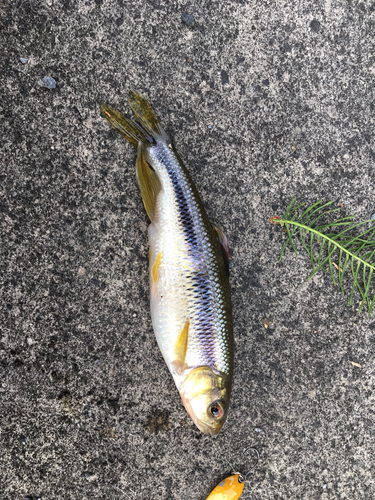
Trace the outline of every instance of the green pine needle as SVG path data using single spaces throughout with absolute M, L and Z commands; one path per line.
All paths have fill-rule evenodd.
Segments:
M 341 209 L 327 209 L 333 202 L 324 203 L 320 200 L 302 211 L 305 203 L 295 206 L 295 197 L 281 218 L 271 217 L 271 222 L 279 224 L 284 227 L 287 234 L 287 239 L 283 247 L 279 260 L 280 262 L 284 255 L 286 247 L 290 244 L 297 255 L 294 239 L 299 238 L 303 246 L 309 255 L 312 267 L 312 272 L 308 278 L 309 281 L 320 269 L 330 273 L 334 284 L 338 283 L 344 296 L 343 278 L 346 271 L 351 272 L 353 280 L 349 301 L 349 307 L 353 301 L 355 290 L 359 292 L 361 300 L 359 312 L 363 309 L 364 304 L 367 304 L 369 317 L 375 302 L 374 280 L 375 262 L 375 225 L 370 227 L 356 236 L 351 235 L 352 230 L 373 221 L 366 221 L 358 223 L 353 222 L 354 216 L 345 217 L 329 223 L 322 224 L 322 218 L 328 214 L 333 213 Z

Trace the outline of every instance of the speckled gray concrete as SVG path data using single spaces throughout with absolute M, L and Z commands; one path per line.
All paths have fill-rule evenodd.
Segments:
M 2 78 L 1 256 L 0 381 L 0 499 L 57 499 L 204 500 L 214 485 L 230 471 L 222 457 L 236 461 L 246 445 L 259 448 L 262 463 L 247 485 L 243 498 L 264 500 L 373 499 L 375 494 L 375 320 L 356 313 L 359 298 L 351 309 L 327 276 L 320 275 L 306 284 L 310 264 L 303 253 L 296 257 L 289 251 L 281 265 L 277 261 L 284 235 L 268 223 L 269 216 L 280 215 L 295 194 L 300 201 L 333 200 L 363 219 L 375 211 L 374 172 L 375 5 L 373 1 L 315 0 L 238 2 L 209 0 L 200 2 L 156 0 L 35 1 L 3 0 L 0 6 L 2 51 L 0 70 Z M 133 87 L 149 98 L 188 166 L 213 222 L 224 228 L 231 246 L 235 339 L 235 376 L 230 417 L 214 448 L 188 418 L 153 337 L 148 304 L 147 251 L 147 219 L 134 178 L 135 152 L 99 117 L 99 104 L 105 101 L 128 113 L 127 91 Z M 180 20 L 184 12 L 196 17 L 193 29 Z M 54 89 L 46 89 L 42 79 L 49 75 L 57 81 Z M 240 457 L 238 468 L 246 469 L 248 462 Z M 268 330 L 262 324 L 265 317 L 273 321 Z

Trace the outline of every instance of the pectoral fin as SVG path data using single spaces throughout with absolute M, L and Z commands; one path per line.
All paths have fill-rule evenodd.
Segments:
M 181 374 L 186 367 L 186 359 L 185 361 L 187 351 L 188 343 L 188 338 L 190 322 L 188 318 L 176 342 L 174 349 L 175 359 L 173 363 L 177 372 Z
M 136 165 L 136 175 L 142 198 L 146 211 L 151 221 L 153 220 L 154 216 L 157 196 L 161 188 L 157 174 L 151 169 L 145 159 L 144 152 L 143 153 L 142 143 L 139 143 Z
M 228 276 L 229 276 L 229 248 L 227 239 L 224 233 L 221 229 L 216 226 L 212 224 L 212 227 L 217 240 L 221 246 L 223 255 L 224 258 L 226 271 Z

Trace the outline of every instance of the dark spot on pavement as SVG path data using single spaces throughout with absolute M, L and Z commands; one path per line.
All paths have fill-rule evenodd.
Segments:
M 227 73 L 225 72 L 227 71 L 221 70 L 221 80 L 223 85 L 225 84 L 229 84 L 229 77 Z
M 153 433 L 158 433 L 159 431 L 163 431 L 167 430 L 170 426 L 170 412 L 164 409 L 160 410 L 161 409 L 153 409 L 147 417 L 146 424 L 145 422 L 144 426 L 148 432 Z

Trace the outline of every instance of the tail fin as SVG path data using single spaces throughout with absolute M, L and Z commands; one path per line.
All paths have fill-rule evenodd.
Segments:
M 159 121 L 155 115 L 148 101 L 135 91 L 129 91 L 129 102 L 132 110 L 135 116 L 136 122 L 140 123 L 143 128 L 152 136 L 156 135 L 161 136 L 168 141 L 168 136 L 163 129 Z
M 137 148 L 139 141 L 143 143 L 148 141 L 153 143 L 153 139 L 134 122 L 124 117 L 122 114 L 106 104 L 102 104 L 101 108 L 102 116 L 107 119 L 107 121 L 127 139 L 133 146 Z
M 135 116 L 135 122 L 126 118 L 120 113 L 106 104 L 102 104 L 101 109 L 103 117 L 130 142 L 133 146 L 138 147 L 138 142 L 147 143 L 145 142 L 153 143 L 158 136 L 169 142 L 169 139 L 155 115 L 148 101 L 139 94 L 133 91 L 129 91 L 129 102 Z

